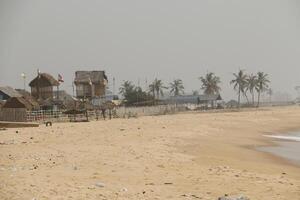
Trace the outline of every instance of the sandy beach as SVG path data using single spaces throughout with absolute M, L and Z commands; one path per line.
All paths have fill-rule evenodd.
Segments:
M 300 167 L 281 158 L 256 150 L 257 147 L 272 145 L 272 140 L 263 136 L 264 134 L 281 133 L 300 129 L 300 107 L 267 108 L 243 110 L 239 112 L 226 112 L 210 113 L 192 112 L 170 115 L 143 117 L 128 119 L 116 119 L 104 121 L 95 121 L 83 123 L 55 123 L 51 128 L 42 125 L 38 128 L 26 128 L 10 129 L 0 132 L 0 199 L 6 200 L 87 199 L 192 199 L 216 199 L 224 194 L 233 195 L 243 194 L 253 200 L 283 200 L 300 199 Z

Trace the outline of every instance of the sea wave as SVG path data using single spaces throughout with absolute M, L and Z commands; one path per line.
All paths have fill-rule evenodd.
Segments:
M 274 135 L 264 135 L 265 137 L 269 137 L 278 139 L 287 140 L 300 142 L 300 137 L 298 136 L 288 136 Z

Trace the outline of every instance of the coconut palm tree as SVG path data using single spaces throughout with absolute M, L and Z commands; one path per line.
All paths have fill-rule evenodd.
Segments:
M 159 98 L 159 97 L 164 95 L 163 90 L 168 88 L 164 86 L 162 80 L 158 80 L 157 77 L 153 82 L 153 83 L 149 85 L 149 88 L 152 93 L 153 91 L 153 96 L 157 98 L 158 100 Z
M 258 98 L 257 107 L 259 107 L 260 102 L 260 98 L 261 92 L 267 89 L 268 89 L 269 85 L 268 85 L 270 82 L 268 78 L 268 74 L 267 74 L 263 72 L 258 72 L 257 75 L 257 81 L 256 88 L 255 88 L 258 93 Z
M 220 94 L 218 93 L 222 90 L 221 89 L 219 86 L 220 82 L 221 84 L 220 78 L 213 73 L 212 72 L 208 72 L 205 76 L 206 77 L 199 77 L 199 78 L 202 83 L 201 89 L 203 89 L 205 94 L 209 95 L 216 94 Z
M 184 93 L 184 88 L 183 83 L 181 79 L 178 79 L 174 80 L 174 81 L 170 83 L 170 93 L 174 95 L 175 96 L 177 96 L 183 93 Z
M 119 89 L 119 93 L 123 96 L 125 96 L 129 91 L 133 91 L 135 87 L 132 83 L 131 81 L 124 81 Z
M 255 100 L 254 94 L 257 83 L 257 79 L 256 75 L 251 74 L 247 77 L 246 82 L 247 80 L 247 88 L 249 91 L 252 97 L 252 104 L 254 107 L 254 98 Z
M 232 80 L 231 80 L 230 84 L 234 84 L 234 88 L 238 93 L 238 105 L 240 108 L 240 102 L 241 92 L 242 94 L 245 90 L 245 88 L 247 84 L 246 78 L 247 80 L 247 75 L 245 74 L 243 70 L 238 70 L 240 71 L 236 74 L 237 73 L 233 73 L 233 74 L 235 78 Z

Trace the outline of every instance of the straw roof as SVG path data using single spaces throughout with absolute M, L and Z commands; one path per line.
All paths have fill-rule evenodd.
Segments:
M 75 78 L 74 83 L 77 84 L 84 83 L 82 84 L 87 84 L 91 81 L 94 84 L 100 83 L 104 81 L 105 80 L 107 80 L 107 76 L 105 75 L 105 71 L 76 71 L 75 74 Z
M 38 76 L 32 80 L 29 84 L 30 87 L 37 87 L 35 86 L 43 87 L 54 86 L 58 86 L 59 84 L 59 82 L 51 75 L 46 73 L 42 73 Z
M 33 96 L 32 97 L 30 93 L 24 90 L 20 89 L 16 89 L 22 96 L 25 100 L 29 102 L 33 107 L 33 109 L 39 109 L 40 107 L 38 102 Z
M 25 109 L 30 110 L 34 109 L 34 106 L 24 98 L 22 97 L 11 97 L 13 98 L 9 98 L 5 103 L 2 108 L 27 108 Z
M 0 91 L 6 94 L 7 96 L 12 97 L 21 97 L 22 95 L 14 89 L 12 87 L 8 86 L 3 86 L 5 87 L 0 87 Z

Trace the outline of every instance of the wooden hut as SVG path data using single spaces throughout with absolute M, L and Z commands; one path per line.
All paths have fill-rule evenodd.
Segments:
M 7 86 L 3 86 L 5 87 L 0 87 L 0 100 L 6 100 L 12 97 L 21 97 L 22 95 L 17 91 L 11 87 Z
M 53 87 L 55 86 L 59 86 L 59 82 L 52 76 L 50 74 L 44 73 L 39 73 L 37 77 L 32 80 L 29 84 L 29 85 L 31 88 L 31 95 L 37 99 L 39 100 L 52 99 L 53 99 Z
M 33 104 L 29 101 L 27 100 L 23 97 L 11 97 L 13 98 L 9 98 L 4 104 L 1 109 L 0 116 L 0 120 L 3 121 L 26 121 L 27 119 L 27 111 L 30 110 L 38 109 L 38 105 Z
M 75 74 L 75 78 L 74 83 L 76 87 L 76 95 L 78 99 L 92 98 L 93 97 L 101 96 L 105 95 L 105 91 L 107 83 L 107 76 L 106 76 L 104 71 L 76 71 Z

